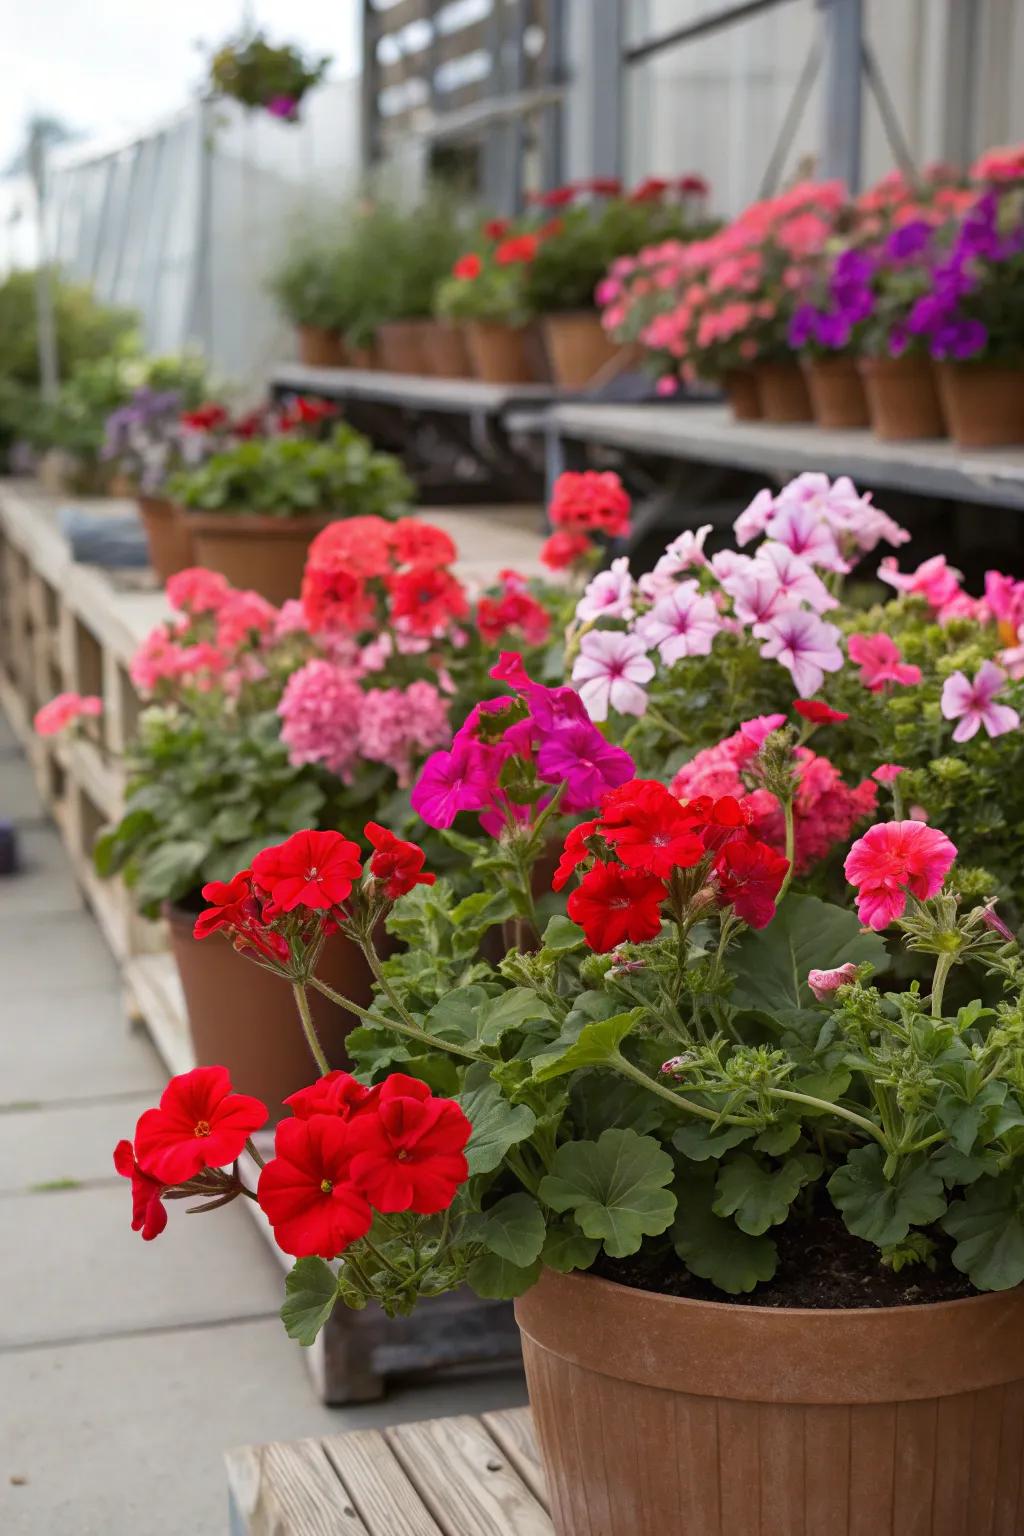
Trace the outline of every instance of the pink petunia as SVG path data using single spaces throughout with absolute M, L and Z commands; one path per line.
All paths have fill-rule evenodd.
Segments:
M 740 724 L 739 731 L 746 742 L 750 743 L 755 750 L 759 749 L 768 736 L 786 724 L 786 716 L 781 713 L 776 713 L 753 718 Z
M 995 698 L 1002 690 L 1007 680 L 1007 674 L 991 660 L 985 660 L 971 683 L 961 670 L 954 673 L 944 682 L 941 699 L 941 712 L 945 719 L 959 721 L 953 733 L 953 740 L 964 743 L 974 737 L 982 725 L 991 739 L 1020 727 L 1019 713 L 1008 705 L 996 703 Z
M 892 784 L 906 769 L 900 765 L 888 763 L 883 763 L 872 771 L 871 777 L 881 784 Z
M 710 654 L 715 636 L 721 631 L 722 621 L 713 598 L 699 592 L 696 582 L 690 580 L 678 584 L 673 590 L 658 599 L 652 608 L 636 625 L 636 632 L 648 648 L 657 648 L 663 663 L 669 665 L 689 656 L 705 656 Z
M 800 555 L 813 566 L 839 573 L 846 573 L 851 568 L 841 555 L 835 536 L 828 524 L 813 507 L 803 501 L 778 504 L 766 526 L 766 532 L 771 539 L 784 545 L 795 554 Z
M 780 593 L 790 602 L 804 602 L 820 614 L 839 606 L 837 601 L 805 558 L 795 553 L 787 546 L 772 540 L 766 540 L 756 551 L 755 568 L 764 568 L 770 572 L 778 584 Z
M 876 823 L 853 844 L 844 864 L 845 877 L 857 891 L 857 910 L 862 922 L 879 932 L 904 914 L 908 891 L 921 900 L 930 898 L 941 890 L 945 876 L 956 858 L 957 848 L 944 833 L 917 820 Z
M 789 670 L 796 692 L 802 697 L 809 697 L 821 690 L 825 673 L 839 671 L 843 664 L 843 655 L 839 645 L 840 631 L 808 609 L 793 608 L 782 612 L 768 622 L 754 625 L 754 636 L 763 641 L 760 654 L 764 659 L 776 659 Z
M 842 985 L 850 984 L 856 979 L 857 971 L 856 963 L 847 962 L 833 969 L 813 969 L 808 973 L 807 984 L 816 999 L 823 1003 L 831 1002 Z
M 750 504 L 735 521 L 733 526 L 737 543 L 742 547 L 755 538 L 764 534 L 768 523 L 776 509 L 775 497 L 769 489 L 761 489 Z
M 638 636 L 619 632 L 593 630 L 583 636 L 571 676 L 592 719 L 603 722 L 612 708 L 622 714 L 643 715 L 648 702 L 644 686 L 654 677 L 654 663 L 648 658 L 643 640 Z
M 922 596 L 936 612 L 950 605 L 960 594 L 961 573 L 948 565 L 944 555 L 937 555 L 923 562 L 914 572 L 908 573 L 901 572 L 894 557 L 888 557 L 880 562 L 877 573 L 879 578 L 905 594 Z
M 629 620 L 635 615 L 632 603 L 634 583 L 630 573 L 628 557 L 623 556 L 615 559 L 608 570 L 599 571 L 589 583 L 577 605 L 576 618 L 584 623 L 603 618 Z
M 854 634 L 849 637 L 847 647 L 849 656 L 860 668 L 860 680 L 871 692 L 879 692 L 889 683 L 909 686 L 921 683 L 922 673 L 918 666 L 902 662 L 900 650 L 887 634 L 868 635 Z

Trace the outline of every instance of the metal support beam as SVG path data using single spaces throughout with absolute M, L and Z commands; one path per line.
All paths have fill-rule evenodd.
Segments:
M 590 0 L 587 10 L 588 22 L 587 51 L 583 71 L 590 93 L 587 105 L 588 123 L 589 175 L 615 177 L 622 173 L 623 103 L 622 78 L 623 0 Z
M 979 0 L 947 0 L 946 33 L 944 53 L 941 158 L 961 167 L 969 166 L 974 156 L 976 147 L 975 129 L 978 85 L 979 36 L 981 21 Z
M 823 31 L 824 89 L 824 112 L 822 158 L 822 173 L 825 178 L 843 180 L 851 193 L 859 192 L 861 183 L 863 82 L 862 77 L 863 39 L 863 0 L 818 0 Z

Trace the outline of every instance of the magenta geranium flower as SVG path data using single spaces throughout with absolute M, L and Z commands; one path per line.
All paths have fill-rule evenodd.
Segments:
M 537 756 L 537 775 L 547 783 L 564 783 L 566 787 L 561 807 L 567 811 L 581 811 L 598 806 L 608 791 L 630 780 L 634 772 L 633 760 L 626 751 L 606 741 L 599 731 L 589 723 L 575 722 L 554 731 L 541 743 Z
M 854 843 L 844 863 L 846 878 L 857 891 L 857 910 L 862 922 L 879 932 L 904 914 L 908 891 L 921 900 L 937 895 L 956 856 L 956 847 L 944 833 L 916 820 L 875 824 Z
M 797 693 L 802 697 L 812 696 L 821 689 L 825 673 L 841 670 L 843 657 L 839 644 L 840 632 L 835 626 L 825 622 L 809 609 L 793 608 L 785 610 L 769 621 L 754 626 L 753 634 L 764 642 L 760 654 L 766 659 L 776 659 L 789 670 Z
M 941 711 L 945 719 L 959 721 L 953 733 L 953 740 L 963 742 L 972 738 L 983 724 L 989 737 L 994 738 L 1020 727 L 1019 713 L 1008 705 L 996 703 L 995 699 L 1006 683 L 1006 673 L 993 662 L 987 659 L 979 669 L 972 683 L 962 671 L 954 672 L 944 683 L 941 699 Z
M 907 686 L 919 684 L 922 678 L 921 668 L 902 662 L 900 651 L 887 634 L 868 635 L 854 634 L 849 637 L 847 648 L 850 659 L 860 666 L 860 681 L 872 692 L 879 692 L 889 683 Z
M 584 635 L 571 676 L 592 719 L 599 722 L 605 720 L 611 708 L 623 714 L 643 715 L 647 704 L 645 686 L 653 678 L 655 669 L 639 636 L 619 632 L 594 630 Z
M 934 610 L 938 611 L 946 607 L 960 595 L 961 573 L 948 565 L 944 555 L 937 555 L 925 561 L 913 572 L 901 572 L 894 557 L 888 557 L 880 562 L 877 573 L 878 577 L 901 592 L 922 596 Z
M 495 786 L 489 752 L 478 744 L 464 739 L 455 743 L 452 750 L 435 752 L 427 761 L 411 794 L 411 806 L 428 825 L 438 828 L 449 828 L 462 810 L 479 811 L 490 805 Z

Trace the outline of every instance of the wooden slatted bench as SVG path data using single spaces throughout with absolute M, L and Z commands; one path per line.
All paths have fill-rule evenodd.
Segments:
M 554 1536 L 546 1505 L 546 1490 L 528 1407 L 473 1416 L 451 1417 L 282 1444 L 238 1448 L 226 1453 L 232 1536 Z

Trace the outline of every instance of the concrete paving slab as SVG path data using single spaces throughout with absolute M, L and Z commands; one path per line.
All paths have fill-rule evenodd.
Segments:
M 21 1193 L 68 1180 L 78 1184 L 108 1180 L 122 1186 L 112 1164 L 112 1149 L 122 1137 L 132 1138 L 138 1116 L 158 1099 L 155 1091 L 143 1095 L 106 1102 L 66 1105 L 0 1114 L 0 1193 Z
M 174 1202 L 166 1232 L 152 1244 L 130 1230 L 130 1190 L 126 1179 L 116 1185 L 0 1199 L 0 1349 L 18 1344 L 93 1338 L 111 1334 L 273 1314 L 282 1301 L 281 1270 L 248 1213 L 230 1207 L 204 1216 L 186 1215 L 185 1202 Z
M 0 818 L 18 823 L 43 820 L 45 814 L 42 807 L 32 772 L 26 759 L 21 753 L 4 752 L 0 748 Z
M 278 1319 L 0 1355 L 0 1530 L 7 1536 L 210 1536 L 226 1536 L 227 1499 L 222 1454 L 231 1445 L 292 1439 L 449 1414 L 518 1405 L 526 1400 L 522 1377 L 514 1371 L 403 1388 L 381 1403 L 331 1410 L 315 1402 L 298 1346 L 288 1344 Z M 27 1480 L 12 1486 L 11 1476 Z
M 116 988 L 119 981 L 116 963 L 94 919 L 85 910 L 77 913 L 58 913 L 44 921 L 36 914 L 15 913 L 4 916 L 0 928 L 0 964 L 3 976 L 3 1014 L 25 992 L 55 994 L 105 985 Z
M 22 824 L 17 829 L 20 866 L 17 874 L 0 878 L 0 924 L 5 924 L 8 918 L 33 915 L 52 917 L 59 913 L 81 913 L 85 910 L 83 898 L 73 876 L 57 831 L 50 825 L 35 826 Z M 0 817 L 3 813 L 3 798 L 0 794 Z
M 148 1038 L 140 1031 L 128 1028 L 119 987 L 105 986 L 70 990 L 62 983 L 51 989 L 48 978 L 37 992 L 21 990 L 17 995 L 0 997 L 0 1110 L 9 1105 L 32 1105 L 62 1100 L 96 1099 L 115 1095 L 160 1094 L 168 1076 Z M 6 952 L 0 950 L 4 970 L 7 964 Z

